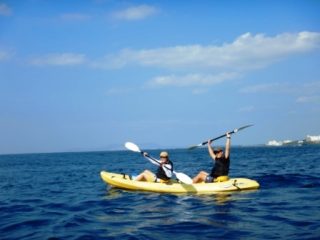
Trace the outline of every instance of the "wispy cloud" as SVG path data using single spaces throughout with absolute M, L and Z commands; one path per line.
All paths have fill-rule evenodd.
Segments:
M 14 55 L 14 51 L 10 50 L 2 49 L 0 49 L 0 62 L 3 61 L 5 61 L 9 59 Z
M 275 83 L 269 83 L 265 84 L 261 84 L 248 86 L 240 89 L 239 92 L 242 93 L 255 93 L 278 92 L 283 90 L 284 89 L 289 89 L 282 83 L 283 84 Z
M 190 68 L 204 69 L 202 68 L 218 69 L 225 68 L 237 70 L 245 70 L 265 67 L 274 62 L 294 54 L 304 53 L 320 47 L 320 33 L 314 32 L 301 32 L 299 33 L 285 33 L 272 37 L 268 37 L 262 34 L 253 35 L 250 33 L 246 33 L 240 36 L 231 43 L 225 43 L 219 46 L 215 45 L 201 46 L 203 45 L 189 45 L 164 48 L 148 49 L 137 50 L 125 49 L 121 51 L 117 54 L 112 56 L 107 56 L 104 61 L 99 63 L 100 67 L 113 68 L 120 68 L 131 64 L 137 64 L 143 66 L 149 66 L 173 69 L 178 68 Z
M 320 94 L 319 96 L 320 88 L 320 81 L 313 81 L 315 82 L 301 83 L 277 83 L 261 84 L 249 86 L 243 88 L 239 90 L 240 93 L 249 94 L 285 94 L 292 97 L 296 99 L 296 103 L 320 103 Z
M 214 75 L 192 74 L 190 74 L 182 76 L 173 75 L 163 76 L 159 76 L 154 78 L 146 84 L 151 87 L 164 86 L 176 86 L 180 87 L 189 86 L 196 86 L 203 85 L 207 86 L 214 85 L 221 83 L 227 80 L 232 79 L 238 76 L 240 76 L 236 73 L 230 73 L 222 72 L 224 73 L 219 73 Z
M 4 3 L 0 3 L 0 16 L 8 16 L 12 15 L 12 11 L 10 7 Z
M 114 19 L 119 20 L 133 21 L 137 20 L 141 20 L 151 16 L 157 13 L 158 11 L 155 7 L 147 5 L 140 5 L 138 6 L 130 7 L 126 9 L 119 11 L 113 13 L 112 16 Z
M 320 92 L 320 81 L 312 81 L 314 82 L 302 83 L 291 83 L 287 82 L 277 83 L 271 83 L 252 85 L 244 87 L 239 90 L 240 93 L 250 94 L 271 93 L 278 93 L 282 94 L 285 93 L 289 93 L 295 95 L 299 95 L 303 93 L 305 95 L 313 95 L 319 92 Z
M 309 93 L 310 94 L 316 94 L 320 92 L 320 81 L 312 81 L 314 82 L 304 83 L 302 86 L 303 90 Z
M 86 59 L 86 58 L 84 54 L 66 53 L 58 53 L 56 54 L 48 54 L 48 55 L 36 58 L 34 58 L 29 62 L 33 65 L 37 65 L 40 66 L 49 65 L 64 66 L 77 65 L 85 63 Z
M 313 103 L 320 104 L 320 95 L 315 95 L 311 96 L 301 96 L 296 99 L 296 102 L 299 103 Z
M 149 86 L 178 86 L 176 87 L 214 85 L 223 82 L 227 80 L 234 79 L 250 71 L 266 67 L 280 60 L 295 54 L 302 54 L 320 48 L 320 33 L 316 32 L 300 32 L 298 33 L 284 33 L 274 36 L 266 36 L 263 34 L 256 34 L 246 33 L 240 36 L 230 43 L 224 43 L 220 45 L 184 45 L 164 48 L 144 49 L 137 50 L 129 49 L 122 49 L 119 53 L 112 55 L 107 55 L 102 59 L 94 62 L 92 66 L 100 68 L 113 69 L 120 69 L 129 66 L 134 66 L 160 68 L 166 69 L 172 72 L 172 74 L 152 78 L 147 84 Z M 262 85 L 252 86 L 242 90 L 242 92 L 252 92 L 271 91 L 277 88 L 277 84 L 266 84 Z M 183 71 L 185 76 L 180 76 L 175 73 Z
M 252 35 L 251 33 L 246 33 L 240 36 L 230 43 L 224 43 L 220 45 L 184 45 L 164 48 L 144 49 L 137 50 L 129 49 L 123 49 L 117 53 L 112 55 L 108 55 L 101 59 L 97 60 L 90 60 L 86 58 L 85 54 L 65 53 L 57 54 L 51 54 L 32 59 L 31 63 L 35 65 L 52 65 L 61 66 L 85 64 L 90 67 L 110 69 L 119 69 L 131 66 L 136 66 L 148 68 L 160 68 L 165 69 L 170 72 L 165 75 L 155 76 L 148 81 L 145 85 L 149 87 L 164 87 L 168 86 L 201 88 L 203 86 L 211 86 L 244 76 L 247 72 L 262 68 L 295 54 L 301 54 L 320 49 L 320 33 L 316 32 L 301 32 L 297 33 L 284 33 L 273 36 L 266 36 L 263 34 Z M 295 91 L 290 84 L 269 83 L 245 87 L 239 91 L 243 93 L 247 93 Z

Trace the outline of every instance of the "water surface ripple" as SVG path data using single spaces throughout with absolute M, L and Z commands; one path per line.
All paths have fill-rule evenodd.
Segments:
M 180 194 L 164 194 L 127 191 L 111 188 L 101 181 L 99 173 L 102 170 L 135 174 L 147 168 L 154 169 L 153 165 L 138 155 L 128 151 L 73 153 L 0 155 L 0 239 L 206 239 L 320 239 L 320 193 L 319 189 L 320 177 L 320 148 L 315 146 L 270 148 L 262 147 L 232 147 L 230 176 L 256 179 L 261 185 L 260 190 L 223 194 L 202 195 Z M 193 176 L 200 170 L 210 170 L 211 162 L 205 149 L 198 149 L 193 151 L 181 150 L 169 150 L 177 171 Z M 160 151 L 152 150 L 150 154 L 156 156 Z

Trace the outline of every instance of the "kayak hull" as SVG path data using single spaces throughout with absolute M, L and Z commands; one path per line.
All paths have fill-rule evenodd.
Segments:
M 112 173 L 104 171 L 101 171 L 100 174 L 102 180 L 110 186 L 128 190 L 139 191 L 145 191 L 163 193 L 197 193 L 201 194 L 212 193 L 228 192 L 246 190 L 258 189 L 260 185 L 257 181 L 245 178 L 231 178 L 227 181 L 223 182 L 210 183 L 184 184 L 173 180 L 167 183 L 161 183 L 149 182 L 137 181 L 130 179 L 130 176 L 125 174 Z

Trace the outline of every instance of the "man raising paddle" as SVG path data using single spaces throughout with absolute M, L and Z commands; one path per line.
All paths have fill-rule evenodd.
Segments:
M 197 176 L 193 178 L 193 183 L 197 183 L 204 182 L 208 183 L 211 182 L 216 182 L 227 181 L 228 177 L 230 161 L 229 156 L 230 158 L 230 153 L 231 137 L 230 133 L 226 133 L 227 140 L 226 141 L 225 152 L 220 148 L 219 147 L 216 151 L 212 146 L 211 148 L 211 140 L 208 141 L 208 151 L 214 163 L 215 163 L 213 168 L 212 169 L 210 174 L 204 171 L 199 172 Z

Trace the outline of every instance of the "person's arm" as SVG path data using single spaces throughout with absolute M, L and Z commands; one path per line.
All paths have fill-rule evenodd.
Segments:
M 143 156 L 147 159 L 153 164 L 159 166 L 161 164 L 160 161 L 156 160 L 158 159 L 151 158 L 147 152 L 143 152 Z
M 212 147 L 211 146 L 211 140 L 208 140 L 208 150 L 209 154 L 214 161 L 215 161 L 216 157 L 216 156 Z
M 228 133 L 226 133 L 226 137 L 227 137 L 226 141 L 225 152 L 225 158 L 229 158 L 230 154 L 231 139 L 231 135 Z

